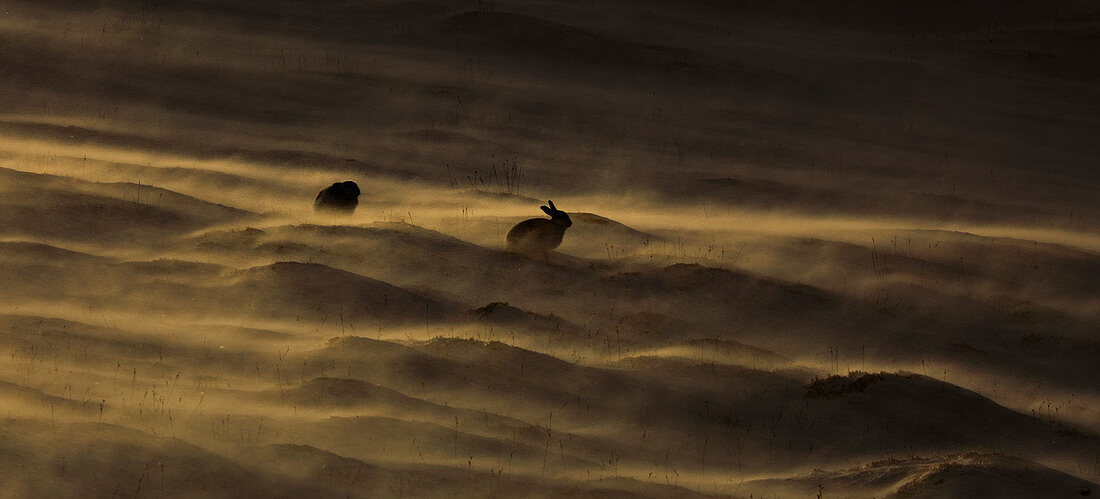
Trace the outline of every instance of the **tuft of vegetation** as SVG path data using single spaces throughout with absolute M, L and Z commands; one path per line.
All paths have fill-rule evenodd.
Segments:
M 883 372 L 871 374 L 859 371 L 855 371 L 845 376 L 835 375 L 824 378 L 816 378 L 807 385 L 806 398 L 821 398 L 834 399 L 846 397 L 858 393 L 863 393 L 871 386 L 886 379 L 890 374 Z

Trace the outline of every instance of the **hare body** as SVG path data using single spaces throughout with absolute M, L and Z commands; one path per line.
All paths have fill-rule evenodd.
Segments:
M 357 184 L 353 181 L 344 181 L 335 183 L 319 192 L 314 201 L 314 211 L 323 211 L 340 212 L 349 214 L 354 212 L 358 204 L 358 198 L 361 192 Z
M 511 252 L 547 258 L 549 251 L 554 249 L 560 245 L 566 231 L 572 224 L 568 214 L 563 211 L 557 210 L 552 201 L 548 201 L 549 207 L 543 205 L 541 209 L 549 215 L 550 219 L 539 218 L 522 221 L 513 227 L 506 236 L 507 248 Z

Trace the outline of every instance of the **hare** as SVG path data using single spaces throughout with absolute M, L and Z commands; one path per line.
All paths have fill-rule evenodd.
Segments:
M 326 211 L 339 212 L 350 214 L 354 212 L 358 204 L 358 198 L 361 192 L 357 184 L 353 181 L 344 181 L 335 183 L 319 192 L 314 201 L 314 211 Z
M 557 247 L 561 244 L 565 231 L 572 225 L 572 221 L 566 212 L 558 210 L 552 202 L 548 200 L 547 205 L 540 208 L 552 218 L 548 219 L 536 218 L 523 221 L 514 226 L 508 233 L 506 237 L 508 251 L 548 259 L 549 251 Z

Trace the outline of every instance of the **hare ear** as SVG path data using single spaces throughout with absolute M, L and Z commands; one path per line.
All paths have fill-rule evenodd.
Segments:
M 548 200 L 548 204 L 551 210 L 553 210 L 557 211 L 557 210 L 554 204 L 551 200 Z
M 540 208 L 548 215 L 553 216 L 554 210 L 545 206 L 541 206 Z

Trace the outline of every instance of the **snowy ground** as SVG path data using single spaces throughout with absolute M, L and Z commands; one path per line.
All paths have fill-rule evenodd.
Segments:
M 1100 230 L 1096 157 L 1100 157 L 1100 21 L 1094 2 L 838 2 L 753 2 L 535 1 L 310 2 L 105 0 L 93 3 L 0 1 L 0 356 L 0 482 L 12 496 L 677 496 L 1079 497 L 1100 490 Z M 504 252 L 505 233 L 551 198 L 575 222 L 547 262 Z M 346 218 L 313 213 L 311 203 L 321 187 L 352 179 L 364 190 L 357 211 Z

